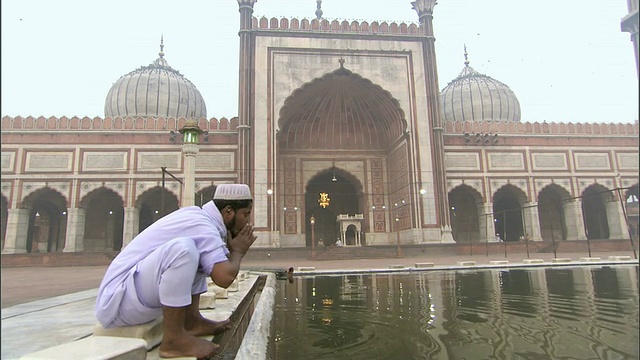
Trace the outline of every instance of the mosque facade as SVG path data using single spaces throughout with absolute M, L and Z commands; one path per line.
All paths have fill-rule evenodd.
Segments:
M 460 75 L 441 88 L 438 82 L 432 21 L 435 0 L 413 1 L 418 24 L 325 20 L 320 11 L 316 19 L 257 18 L 252 15 L 255 0 L 238 0 L 240 13 L 239 116 L 230 118 L 207 118 L 205 102 L 197 87 L 167 63 L 162 46 L 157 60 L 120 77 L 106 95 L 104 118 L 2 117 L 2 253 L 116 251 L 159 218 L 187 203 L 188 196 L 199 206 L 210 199 L 216 183 L 248 183 L 254 191 L 254 225 L 259 238 L 254 246 L 264 248 L 304 248 L 333 244 L 338 240 L 346 246 L 425 245 L 459 243 L 581 241 L 589 239 L 627 240 L 638 237 L 638 123 L 523 123 L 519 100 L 507 85 L 473 69 L 466 57 Z M 195 163 L 195 194 L 185 194 L 186 161 L 180 131 L 188 121 L 196 121 L 201 130 Z

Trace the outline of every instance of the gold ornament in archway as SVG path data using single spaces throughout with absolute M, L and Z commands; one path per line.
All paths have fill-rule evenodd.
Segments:
M 320 206 L 324 208 L 325 208 L 330 205 L 330 200 L 332 200 L 328 197 L 328 193 L 326 193 L 322 192 L 321 194 L 320 192 L 320 197 L 318 201 Z

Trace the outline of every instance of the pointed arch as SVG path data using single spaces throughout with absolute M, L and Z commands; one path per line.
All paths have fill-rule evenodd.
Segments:
M 8 204 L 9 204 L 8 200 L 4 195 L 0 195 L 0 233 L 1 245 L 0 249 L 4 249 L 5 240 L 6 236 L 7 225 L 8 215 Z
M 538 215 L 542 240 L 548 241 L 555 240 L 567 240 L 567 231 L 565 217 L 564 207 L 567 199 L 571 198 L 570 192 L 563 187 L 555 183 L 547 185 L 540 190 L 537 195 L 538 201 Z
M 320 178 L 324 178 L 328 175 L 331 175 L 331 181 L 333 179 L 333 175 L 335 175 L 338 181 L 340 177 L 345 179 L 354 185 L 358 193 L 358 194 L 362 194 L 364 190 L 362 182 L 355 176 L 350 172 L 341 168 L 336 166 L 332 166 L 318 171 L 316 174 L 311 177 L 305 186 L 305 191 L 308 191 L 309 184 L 310 184 Z
M 340 168 L 334 167 L 318 171 L 305 185 L 305 207 L 304 216 L 306 239 L 306 246 L 311 246 L 311 228 L 308 223 L 311 216 L 315 217 L 315 240 L 327 244 L 333 244 L 340 236 L 339 224 L 337 222 L 338 215 L 343 214 L 354 215 L 358 213 L 364 213 L 365 201 L 362 184 L 354 175 Z M 327 193 L 330 200 L 328 206 L 322 207 L 318 201 L 321 193 Z M 365 219 L 363 226 L 367 224 Z M 332 181 L 335 177 L 336 181 Z
M 502 241 L 518 241 L 524 234 L 524 227 L 522 213 L 522 207 L 527 201 L 527 197 L 523 190 L 512 184 L 506 184 L 496 191 L 493 196 L 493 213 L 496 233 Z
M 606 204 L 611 201 L 615 201 L 613 193 L 607 188 L 600 184 L 594 183 L 585 188 L 582 193 L 582 210 L 587 238 L 592 239 L 608 239 L 610 234 L 609 223 L 608 217 L 612 215 L 607 213 L 607 208 Z
M 404 113 L 397 99 L 393 98 L 391 94 L 380 86 L 341 66 L 339 69 L 306 83 L 291 93 L 280 110 L 278 124 L 280 145 L 282 149 L 307 149 L 326 148 L 349 149 L 385 149 L 406 133 L 407 127 Z
M 200 207 L 207 203 L 208 202 L 213 199 L 213 195 L 215 191 L 216 186 L 215 185 L 211 185 L 209 186 L 204 188 L 200 190 L 196 193 L 195 205 L 200 206 Z
M 170 191 L 160 186 L 156 186 L 147 190 L 136 199 L 136 207 L 140 209 L 139 232 L 142 232 L 147 227 L 164 216 L 178 209 L 179 207 L 179 202 L 177 196 Z
M 63 250 L 66 233 L 66 226 L 67 202 L 63 195 L 54 189 L 48 187 L 44 187 L 36 190 L 27 195 L 22 202 L 21 207 L 30 210 L 27 233 L 26 250 L 28 253 L 33 252 L 55 252 Z
M 124 223 L 124 201 L 118 193 L 109 188 L 103 186 L 93 190 L 81 199 L 80 206 L 86 210 L 85 217 L 83 248 L 86 251 L 103 251 L 120 250 L 122 246 Z
M 632 239 L 637 241 L 639 237 L 639 198 L 640 200 L 639 184 L 638 183 L 628 188 L 625 192 L 625 199 L 626 219 L 629 229 L 630 234 Z
M 499 188 L 493 193 L 492 197 L 494 204 L 496 201 L 496 197 L 498 197 L 498 201 L 502 195 L 503 196 L 509 195 L 514 197 L 521 205 L 528 202 L 528 198 L 524 190 L 517 186 L 511 183 L 509 183 L 504 185 Z
M 483 203 L 482 196 L 477 190 L 465 184 L 460 184 L 449 191 L 448 195 L 450 208 L 450 215 L 452 231 L 454 240 L 458 243 L 465 244 L 472 242 L 480 242 L 480 224 L 478 208 Z
M 68 199 L 61 193 L 55 189 L 45 186 L 46 187 L 37 188 L 23 196 L 22 200 L 20 203 L 20 207 L 25 209 L 29 209 L 33 207 L 33 203 L 44 195 L 53 194 L 53 193 L 58 194 L 54 196 L 58 201 L 57 205 L 61 208 L 66 208 L 68 203 Z M 59 201 L 59 198 L 62 198 L 62 201 Z
M 83 197 L 80 201 L 80 207 L 85 208 L 85 209 L 93 202 L 107 196 L 112 196 L 117 197 L 121 204 L 125 204 L 121 194 L 115 191 L 107 186 L 102 186 L 92 190 Z

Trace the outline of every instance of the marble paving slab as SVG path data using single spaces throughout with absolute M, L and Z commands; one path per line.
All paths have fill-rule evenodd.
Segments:
M 46 299 L 2 309 L 1 335 L 1 359 L 16 359 L 26 354 L 69 342 L 91 335 L 94 327 L 97 322 L 94 311 L 95 305 L 95 296 L 97 289 Z

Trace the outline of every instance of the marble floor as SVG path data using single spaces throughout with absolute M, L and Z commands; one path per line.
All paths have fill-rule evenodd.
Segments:
M 91 335 L 96 324 L 94 310 L 97 288 L 91 289 L 29 302 L 3 308 L 1 312 L 1 359 L 17 359 L 26 354 L 86 337 Z M 336 262 L 332 261 L 298 264 L 293 261 L 286 264 L 290 266 L 310 265 L 315 267 L 315 271 L 310 271 L 302 274 L 342 273 L 355 270 L 385 272 L 406 271 L 414 266 L 417 260 L 404 258 L 364 261 Z M 488 267 L 490 258 L 457 256 L 446 259 L 438 259 L 431 270 L 457 269 L 461 267 L 453 265 L 456 260 L 478 260 L 476 267 Z M 571 266 L 580 265 L 578 254 L 565 254 L 573 261 L 565 264 L 551 264 L 548 256 L 544 256 L 544 264 L 535 264 L 539 266 Z M 523 266 L 521 255 L 518 259 L 510 258 L 510 264 L 494 266 L 501 267 Z M 599 255 L 603 260 L 594 263 L 613 263 L 606 258 L 610 255 L 621 255 L 623 254 L 604 253 Z M 256 268 L 274 267 L 269 262 L 251 264 Z M 632 256 L 632 260 L 612 262 L 616 263 L 639 263 Z M 233 310 L 233 303 L 224 307 L 229 315 Z M 406 268 L 390 269 L 390 265 L 406 265 Z M 582 264 L 595 265 L 591 261 Z M 535 254 L 536 258 L 544 254 Z M 235 296 L 240 296 L 242 292 Z
M 16 359 L 26 354 L 64 343 L 73 341 L 91 335 L 97 322 L 94 314 L 95 300 L 97 289 L 83 291 L 22 304 L 2 309 L 1 316 L 1 359 Z

